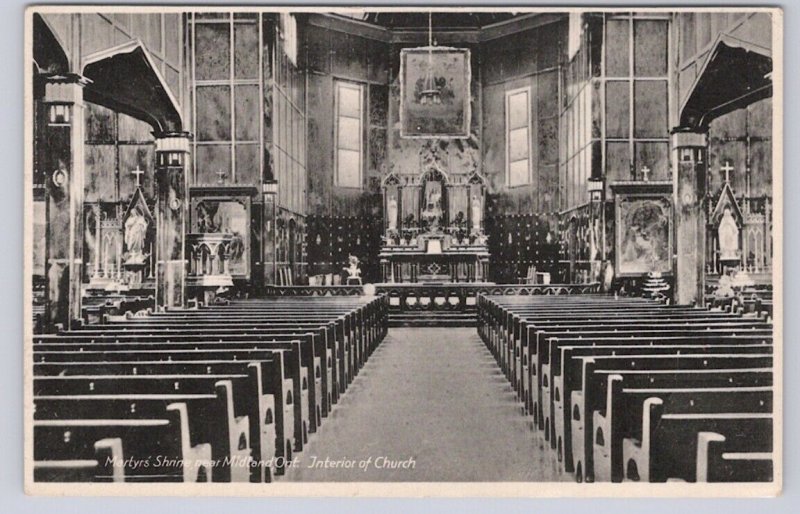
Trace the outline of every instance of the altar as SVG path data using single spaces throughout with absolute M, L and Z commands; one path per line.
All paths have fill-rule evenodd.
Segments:
M 475 171 L 460 173 L 450 171 L 445 157 L 438 155 L 428 155 L 421 167 L 423 171 L 418 174 L 389 174 L 383 182 L 385 231 L 380 255 L 382 283 L 484 283 L 488 281 L 489 255 L 484 225 L 485 179 Z
M 383 283 L 457 283 L 461 282 L 476 283 L 485 283 L 488 275 L 489 255 L 485 248 L 477 247 L 457 247 L 449 250 L 436 253 L 431 253 L 414 248 L 407 249 L 401 248 L 396 248 L 385 250 L 380 254 L 382 269 Z

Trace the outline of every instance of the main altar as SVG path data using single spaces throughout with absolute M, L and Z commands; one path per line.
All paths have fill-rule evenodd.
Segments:
M 485 179 L 477 172 L 460 173 L 448 170 L 443 161 L 435 157 L 422 163 L 422 171 L 417 174 L 389 174 L 383 181 L 385 231 L 380 256 L 383 283 L 483 283 L 488 281 L 489 255 L 484 225 Z

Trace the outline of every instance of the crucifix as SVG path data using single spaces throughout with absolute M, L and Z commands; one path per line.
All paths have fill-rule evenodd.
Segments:
M 223 184 L 227 175 L 227 173 L 221 170 L 220 170 L 216 172 L 216 174 L 218 177 L 218 182 L 219 184 Z
M 725 173 L 725 183 L 730 183 L 730 173 L 731 171 L 735 171 L 735 169 L 732 165 L 730 160 L 726 160 L 724 164 L 720 169 Z
M 136 169 L 129 172 L 135 176 L 136 188 L 140 188 L 140 181 L 141 175 L 147 173 L 143 170 L 139 169 L 139 168 L 138 164 Z
M 649 175 L 651 171 L 650 168 L 649 169 L 646 165 L 641 168 L 642 177 L 645 182 L 649 180 Z

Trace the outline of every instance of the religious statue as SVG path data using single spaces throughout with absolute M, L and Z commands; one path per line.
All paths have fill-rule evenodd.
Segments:
M 148 223 L 144 216 L 139 211 L 134 209 L 125 222 L 125 242 L 131 258 L 136 258 L 141 259 L 143 255 L 146 235 L 148 227 Z
M 473 193 L 471 201 L 471 213 L 472 231 L 480 231 L 481 227 L 482 215 L 482 208 L 481 201 L 477 194 Z
M 396 197 L 392 194 L 389 198 L 387 202 L 387 209 L 388 231 L 394 231 L 397 229 L 397 225 L 398 205 Z
M 718 227 L 718 235 L 720 254 L 720 260 L 724 261 L 739 260 L 739 229 L 731 213 L 730 207 L 725 207 L 723 214 Z
M 437 232 L 441 223 L 442 209 L 441 203 L 442 197 L 442 187 L 440 182 L 435 180 L 430 180 L 426 183 L 425 192 L 425 206 L 421 214 L 421 222 L 425 222 L 425 228 L 433 232 Z
M 359 259 L 353 255 L 348 256 L 348 266 L 342 269 L 347 273 L 347 280 L 348 285 L 352 281 L 357 281 L 359 284 L 361 281 L 361 276 L 360 278 L 361 271 L 359 267 Z

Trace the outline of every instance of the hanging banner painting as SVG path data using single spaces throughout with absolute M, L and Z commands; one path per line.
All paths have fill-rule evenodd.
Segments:
M 400 80 L 400 108 L 401 138 L 469 138 L 471 114 L 470 105 L 470 88 L 471 74 L 469 50 L 443 47 L 401 49 Z
M 616 201 L 616 266 L 618 276 L 641 276 L 650 272 L 671 273 L 672 242 L 672 216 L 671 183 L 642 182 L 634 183 L 612 183 Z

